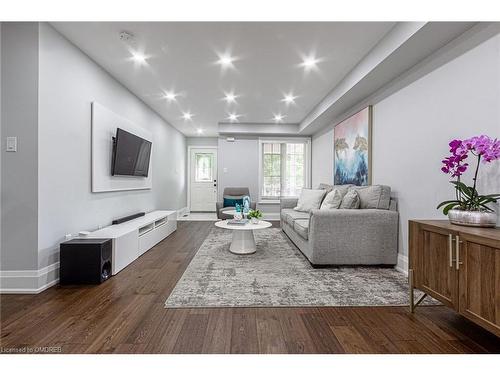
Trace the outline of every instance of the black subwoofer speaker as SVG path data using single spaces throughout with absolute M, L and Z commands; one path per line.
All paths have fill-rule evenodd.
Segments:
M 60 244 L 60 284 L 64 285 L 73 284 L 99 284 L 108 279 L 111 275 L 112 249 L 112 239 L 107 239 L 86 238 L 84 239 L 74 239 Z

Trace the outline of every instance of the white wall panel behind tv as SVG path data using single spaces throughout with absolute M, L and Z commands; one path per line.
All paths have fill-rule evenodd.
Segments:
M 96 102 L 92 102 L 92 192 L 102 192 L 132 190 L 151 189 L 152 185 L 152 157 L 150 160 L 148 177 L 132 176 L 111 176 L 112 150 L 113 144 L 112 139 L 116 133 L 118 127 L 147 140 L 153 142 L 153 138 L 151 132 L 134 124 L 128 120 L 118 115 Z

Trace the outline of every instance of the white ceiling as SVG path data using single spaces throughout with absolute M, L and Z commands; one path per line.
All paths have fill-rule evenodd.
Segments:
M 59 31 L 151 107 L 166 120 L 187 136 L 197 136 L 197 129 L 203 129 L 203 136 L 216 136 L 219 122 L 227 122 L 228 113 L 233 112 L 242 116 L 238 119 L 240 123 L 273 123 L 273 114 L 285 114 L 284 123 L 300 123 L 307 115 L 395 24 L 390 22 L 272 23 L 221 23 L 184 23 L 162 22 L 132 23 L 102 22 L 64 22 L 51 24 Z M 223 69 L 216 63 L 219 54 L 227 52 L 235 58 L 233 69 Z M 304 57 L 312 55 L 320 60 L 316 70 L 307 72 L 300 66 Z M 145 65 L 140 66 L 132 61 L 130 50 L 138 50 L 149 56 Z M 223 100 L 224 92 L 231 91 L 239 96 L 236 104 L 229 105 Z M 131 44 L 120 41 L 119 34 L 123 30 L 135 35 L 135 41 Z M 181 94 L 176 101 L 169 103 L 161 94 L 171 90 Z M 281 101 L 287 92 L 297 96 L 294 104 L 288 105 Z M 190 111 L 194 116 L 190 122 L 181 118 L 184 111 Z

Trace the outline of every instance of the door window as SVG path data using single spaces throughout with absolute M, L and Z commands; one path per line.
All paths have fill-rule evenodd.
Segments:
M 211 182 L 213 179 L 213 153 L 195 153 L 195 182 Z

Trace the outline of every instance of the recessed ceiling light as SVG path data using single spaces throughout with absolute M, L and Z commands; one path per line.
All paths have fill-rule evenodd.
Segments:
M 280 113 L 276 114 L 274 114 L 274 118 L 273 119 L 275 123 L 278 123 L 283 121 L 283 119 L 287 116 L 285 116 Z
M 196 131 L 198 135 L 202 134 L 203 133 L 203 129 L 199 128 L 196 130 Z
M 287 104 L 291 104 L 295 103 L 295 98 L 296 100 L 297 96 L 294 96 L 293 93 L 288 93 L 290 94 L 285 94 L 283 99 L 281 101 L 286 103 Z
M 239 95 L 235 95 L 234 92 L 227 92 L 229 93 L 225 93 L 225 97 L 222 99 L 225 100 L 227 104 L 236 103 L 236 99 L 238 96 Z
M 302 67 L 303 67 L 306 72 L 311 70 L 315 70 L 317 68 L 317 64 L 322 60 L 318 58 L 316 58 L 312 53 L 311 55 L 303 57 L 303 62 L 299 65 Z
M 224 67 L 229 67 L 233 65 L 234 58 L 230 55 L 226 53 L 224 54 L 219 55 L 219 60 L 216 62 L 220 65 Z
M 143 53 L 138 51 L 135 51 L 131 52 L 132 56 L 132 60 L 136 63 L 140 65 L 142 65 L 146 64 L 146 61 L 148 57 Z
M 232 122 L 235 122 L 239 120 L 237 119 L 243 115 L 239 115 L 235 113 L 229 113 L 227 119 Z
M 182 118 L 187 121 L 192 120 L 192 118 L 194 115 L 188 111 L 189 112 L 183 112 Z
M 178 100 L 176 98 L 180 95 L 172 91 L 165 91 L 163 97 L 170 102 Z
M 224 52 L 226 53 L 217 53 L 217 54 L 219 58 L 216 62 L 217 65 L 220 65 L 222 71 L 224 71 L 228 69 L 233 69 L 235 68 L 233 63 L 237 60 L 237 58 L 233 56 L 228 52 Z

